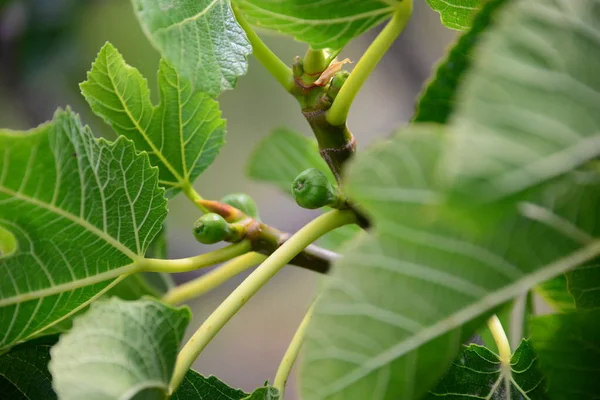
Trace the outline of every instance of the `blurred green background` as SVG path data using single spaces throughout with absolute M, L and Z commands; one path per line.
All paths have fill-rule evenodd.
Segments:
M 78 88 L 101 46 L 108 40 L 116 46 L 129 64 L 137 68 L 148 80 L 153 100 L 157 102 L 156 72 L 159 56 L 146 39 L 127 0 L 0 0 L 0 128 L 27 129 L 52 118 L 55 108 L 70 105 L 97 134 L 114 139 L 114 133 L 97 117 L 91 113 Z M 227 146 L 222 150 L 216 162 L 196 182 L 196 188 L 204 197 L 217 199 L 230 192 L 244 191 L 255 197 L 265 222 L 292 233 L 315 214 L 298 208 L 292 200 L 267 185 L 250 181 L 245 174 L 246 161 L 254 146 L 275 127 L 286 126 L 307 134 L 311 133 L 293 98 L 285 93 L 254 58 L 250 58 L 249 74 L 240 78 L 236 90 L 224 93 L 220 98 L 221 107 L 228 122 Z M 229 384 L 250 391 L 273 377 L 279 362 L 314 293 L 319 277 L 293 267 L 287 267 L 247 304 L 200 356 L 194 367 L 203 374 L 218 376 Z M 361 149 L 379 138 L 388 136 L 412 117 L 416 97 L 455 33 L 442 27 L 437 14 L 430 11 L 424 0 L 417 0 L 413 20 L 375 71 L 353 106 L 349 123 Z M 206 250 L 192 238 L 190 227 L 198 216 L 197 210 L 180 195 L 169 203 L 169 253 L 172 258 L 191 256 Z M 195 315 L 189 329 L 191 333 L 244 277 L 240 276 L 212 293 L 189 303 Z M 286 62 L 304 53 L 306 46 L 268 32 L 260 32 L 268 45 Z M 376 34 L 375 30 L 354 41 L 340 56 L 356 61 Z M 183 282 L 205 271 L 175 276 L 176 281 Z M 287 398 L 294 399 L 295 381 L 291 379 Z

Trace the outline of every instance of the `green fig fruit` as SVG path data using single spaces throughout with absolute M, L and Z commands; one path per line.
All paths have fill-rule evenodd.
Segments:
M 259 219 L 258 208 L 254 200 L 249 195 L 242 193 L 236 193 L 230 194 L 222 198 L 220 202 L 227 204 L 236 208 L 241 211 L 248 216 L 255 219 Z
M 207 213 L 198 219 L 194 225 L 193 232 L 195 237 L 200 243 L 207 244 L 214 244 L 224 240 L 232 233 L 228 223 L 226 222 L 224 218 L 217 214 L 213 213 Z
M 315 168 L 311 168 L 304 171 L 296 177 L 292 185 L 292 191 L 298 206 L 309 209 L 315 209 L 333 204 L 336 199 L 336 195 L 335 190 L 327 178 L 324 173 Z

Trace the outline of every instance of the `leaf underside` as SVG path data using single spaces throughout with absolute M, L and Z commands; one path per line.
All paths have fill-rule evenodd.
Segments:
M 553 220 L 562 220 L 591 237 L 600 237 L 600 221 L 586 218 L 600 200 L 600 186 L 577 172 L 527 197 L 527 207 L 539 209 L 552 216 L 549 220 L 536 221 L 520 214 L 520 209 L 505 213 L 492 230 L 477 230 L 478 221 L 443 207 L 443 194 L 437 187 L 437 163 L 446 148 L 444 135 L 438 128 L 413 126 L 390 141 L 358 155 L 350 169 L 345 187 L 350 197 L 363 207 L 374 223 L 375 232 L 354 243 L 335 267 L 330 281 L 317 304 L 305 346 L 301 367 L 303 396 L 308 400 L 333 398 L 362 399 L 372 397 L 384 399 L 417 399 L 426 392 L 445 371 L 463 342 L 469 338 L 489 314 L 505 303 L 539 283 L 565 272 L 571 264 L 551 264 L 585 245 L 562 226 L 553 224 Z M 535 242 L 530 238 L 544 238 Z
M 251 24 L 292 36 L 299 41 L 308 43 L 314 49 L 330 48 L 335 49 L 342 49 L 349 41 L 370 29 L 378 25 L 391 16 L 400 0 L 330 0 L 325 2 L 321 0 L 290 0 L 283 2 L 276 2 L 268 0 L 233 0 L 234 6 L 240 10 Z
M 489 201 L 519 197 L 525 192 L 586 163 L 600 155 L 600 115 L 597 111 L 600 91 L 600 80 L 597 75 L 589 72 L 600 70 L 600 0 L 549 1 L 545 0 L 513 1 L 498 13 L 496 26 L 482 39 L 477 51 L 475 62 L 461 89 L 455 114 L 451 117 L 452 135 L 443 170 L 455 187 L 455 191 L 471 199 Z
M 146 249 L 158 233 L 167 213 L 164 190 L 158 186 L 158 170 L 150 166 L 147 155 L 136 153 L 133 143 L 122 137 L 113 143 L 94 138 L 89 128 L 82 126 L 78 117 L 68 110 L 56 112 L 54 120 L 27 133 L 0 130 L 0 224 L 16 237 L 17 247 L 15 252 L 0 259 L 0 326 L 5 327 L 1 332 L 0 349 L 35 335 L 89 303 L 121 275 L 133 270 L 135 262 L 143 257 Z
M 89 398 L 110 400 L 115 399 L 164 399 L 167 393 L 179 347 L 191 315 L 188 308 L 173 309 L 155 300 L 148 299 L 132 302 L 114 298 L 95 302 L 87 313 L 75 319 L 72 330 L 63 335 L 51 351 L 52 358 L 49 368 L 54 379 L 53 385 L 60 398 L 77 400 Z
M 252 48 L 243 31 L 234 18 L 229 0 L 134 0 L 134 7 L 139 20 L 149 39 L 167 60 L 185 77 L 189 80 L 194 89 L 216 97 L 225 90 L 234 88 L 238 77 L 245 74 L 247 70 L 247 56 L 251 53 Z

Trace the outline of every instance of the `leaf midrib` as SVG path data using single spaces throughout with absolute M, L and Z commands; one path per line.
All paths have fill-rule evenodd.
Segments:
M 168 26 L 158 28 L 152 32 L 155 33 L 162 31 L 168 31 L 176 27 L 182 26 L 190 22 L 194 22 L 203 16 L 209 13 L 216 4 L 223 0 L 213 0 L 210 4 L 206 6 L 203 10 L 196 14 L 192 16 L 185 18 L 178 22 Z
M 492 308 L 505 302 L 530 289 L 540 283 L 553 278 L 600 255 L 600 240 L 596 239 L 594 242 L 522 278 L 517 280 L 512 284 L 491 293 L 472 304 L 457 311 L 446 318 L 399 343 L 373 357 L 362 366 L 343 376 L 321 391 L 321 398 L 340 392 L 358 380 L 405 354 L 417 349 L 426 343 L 465 324 L 476 316 L 481 315 Z
M 39 299 L 88 286 L 108 280 L 113 278 L 117 278 L 123 275 L 139 272 L 141 265 L 141 263 L 135 261 L 124 266 L 109 270 L 105 272 L 53 286 L 48 288 L 32 291 L 14 296 L 0 299 L 0 307 L 3 307 L 28 301 Z M 60 320 L 58 320 L 51 325 L 53 325 Z
M 243 0 L 238 0 L 236 3 L 245 5 L 250 8 L 253 8 L 262 13 L 271 16 L 272 18 L 276 18 L 288 21 L 292 23 L 307 25 L 321 25 L 325 24 L 330 25 L 357 21 L 363 19 L 373 17 L 377 17 L 381 15 L 390 14 L 396 9 L 392 6 L 391 6 L 380 9 L 351 16 L 326 19 L 303 19 L 280 13 L 267 10 L 256 5 Z
M 133 116 L 125 101 L 114 82 L 114 78 L 110 70 L 109 65 L 108 52 L 105 53 L 105 58 L 107 73 L 115 93 L 122 105 L 123 109 L 138 131 L 151 148 L 153 153 L 173 175 L 176 180 L 181 184 L 185 182 L 181 176 L 168 161 L 151 140 L 147 134 L 146 129 L 142 128 L 138 121 Z M 151 125 L 153 120 L 153 115 L 157 107 L 151 106 L 151 113 L 149 126 Z M 127 64 L 125 68 L 129 67 Z
M 32 197 L 23 194 L 23 193 L 14 191 L 4 186 L 0 185 L 0 191 L 10 196 L 52 212 L 53 213 L 71 221 L 91 232 L 109 244 L 134 261 L 138 261 L 144 258 L 143 257 L 135 253 L 116 239 L 104 231 L 89 223 L 88 221 L 76 216 L 65 210 L 61 209 Z

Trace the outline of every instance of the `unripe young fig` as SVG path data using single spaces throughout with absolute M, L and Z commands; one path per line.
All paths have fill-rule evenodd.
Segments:
M 248 216 L 255 219 L 259 219 L 258 208 L 255 202 L 249 195 L 242 193 L 236 193 L 230 194 L 222 198 L 220 202 L 227 204 L 236 208 L 241 211 Z
M 197 220 L 194 226 L 193 232 L 195 237 L 200 243 L 207 244 L 214 244 L 224 240 L 230 235 L 231 231 L 228 223 L 220 215 L 213 213 L 207 213 Z
M 336 98 L 343 85 L 351 74 L 348 71 L 342 70 L 335 75 L 332 79 L 329 88 L 328 92 L 328 96 L 332 101 Z
M 292 191 L 298 206 L 309 209 L 315 209 L 335 203 L 336 197 L 335 190 L 328 180 L 324 173 L 315 168 L 311 168 L 304 171 L 296 177 L 292 185 Z

